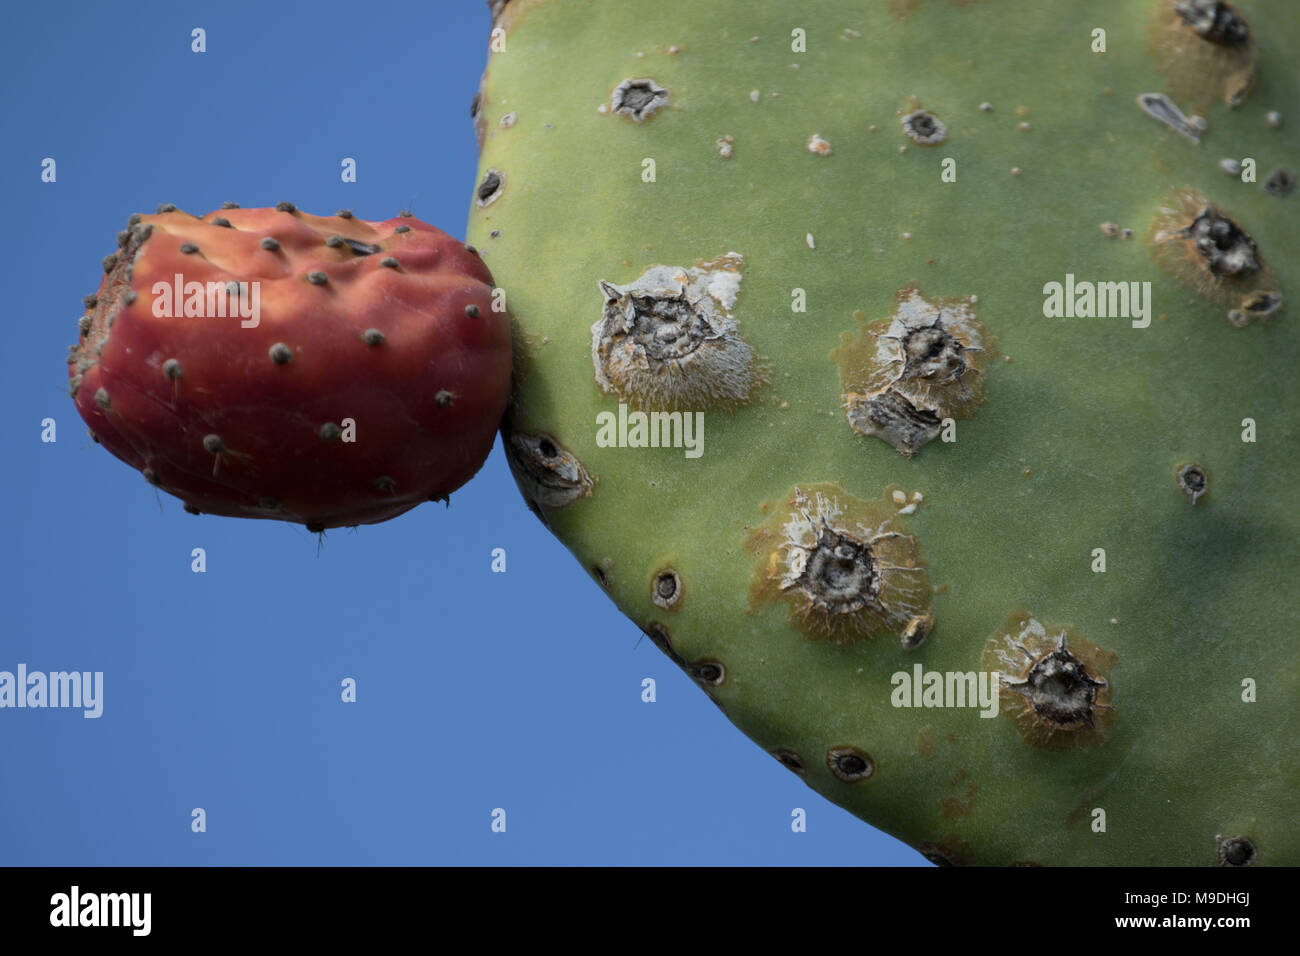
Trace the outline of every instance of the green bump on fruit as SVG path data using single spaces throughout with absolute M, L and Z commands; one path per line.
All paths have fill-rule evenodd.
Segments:
M 1300 577 L 1296 296 L 1300 294 L 1296 197 L 1265 179 L 1293 182 L 1300 123 L 1280 121 L 1300 111 L 1300 21 L 1286 0 L 1101 0 L 1085 4 L 937 0 L 754 2 L 519 0 L 494 6 L 505 39 L 494 44 L 476 107 L 481 159 L 467 232 L 507 294 L 519 329 L 515 393 L 504 427 L 512 468 L 530 505 L 625 613 L 756 742 L 818 792 L 944 864 L 1300 864 L 1293 796 L 1300 788 L 1293 583 Z M 999 707 L 926 706 L 927 694 L 901 692 L 917 672 L 998 676 Z M 914 557 L 927 582 L 924 593 L 898 569 Z

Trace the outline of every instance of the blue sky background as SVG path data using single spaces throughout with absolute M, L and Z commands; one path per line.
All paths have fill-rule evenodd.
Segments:
M 485 59 L 490 17 L 482 0 L 378 3 L 81 3 L 5 4 L 0 39 L 7 75 L 0 170 L 7 368 L 0 379 L 3 519 L 0 537 L 0 669 L 104 671 L 104 717 L 91 721 L 70 710 L 0 710 L 0 863 L 45 865 L 272 864 L 927 864 L 919 855 L 816 795 L 744 736 L 611 603 L 561 545 L 526 511 L 497 445 L 481 473 L 444 506 L 428 504 L 389 523 L 329 532 L 318 555 L 316 536 L 287 523 L 192 516 L 89 439 L 66 390 L 65 348 L 76 340 L 76 321 L 128 216 L 166 201 L 201 215 L 230 200 L 252 208 L 287 199 L 313 214 L 350 206 L 361 219 L 383 220 L 404 209 L 462 238 L 477 165 L 469 108 Z M 340 159 L 357 159 L 358 183 L 340 183 Z M 343 677 L 357 679 L 358 703 L 339 701 Z M 191 548 L 207 549 L 207 573 L 191 573 Z M 808 810 L 807 833 L 791 833 L 791 810 Z M 207 53 L 190 52 L 192 28 L 207 30 Z M 190 832 L 192 808 L 207 810 L 207 833 Z M 57 420 L 57 443 L 41 443 L 41 419 Z M 507 573 L 491 573 L 491 550 L 507 549 Z M 641 702 L 642 678 L 656 678 L 658 702 Z M 40 181 L 42 158 L 57 160 L 57 183 Z M 507 810 L 507 833 L 490 832 L 495 807 Z

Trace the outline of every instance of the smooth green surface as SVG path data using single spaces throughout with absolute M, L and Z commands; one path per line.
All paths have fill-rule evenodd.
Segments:
M 813 788 L 912 845 L 946 842 L 972 863 L 1214 863 L 1216 834 L 1250 835 L 1263 863 L 1300 863 L 1300 836 L 1290 814 L 1298 787 L 1294 608 L 1298 542 L 1296 332 L 1293 304 L 1270 323 L 1239 329 L 1155 266 L 1143 239 L 1158 206 L 1178 187 L 1193 187 L 1231 212 L 1254 237 L 1288 299 L 1296 297 L 1297 195 L 1278 199 L 1222 173 L 1219 157 L 1255 157 L 1261 175 L 1300 156 L 1295 49 L 1300 26 L 1286 2 L 1241 3 L 1259 41 L 1260 78 L 1243 107 L 1204 109 L 1210 129 L 1198 147 L 1139 112 L 1134 97 L 1165 85 L 1145 49 L 1150 3 L 987 2 L 964 6 L 930 0 L 903 22 L 876 3 L 521 2 L 485 75 L 483 167 L 505 172 L 505 192 L 487 209 L 472 209 L 469 229 L 533 348 L 510 428 L 553 435 L 598 479 L 593 495 L 547 517 L 586 569 L 607 559 L 608 593 L 636 623 L 662 622 L 684 658 L 722 660 L 728 679 L 713 692 L 729 718 L 761 745 L 802 753 Z M 680 449 L 597 448 L 596 413 L 618 407 L 594 385 L 589 330 L 602 313 L 598 279 L 626 284 L 652 263 L 691 265 L 730 250 L 746 257 L 735 319 L 772 371 L 759 405 L 706 415 L 704 456 L 688 461 Z M 882 498 L 894 484 L 926 496 L 907 523 L 929 564 L 938 624 L 926 645 L 909 655 L 888 637 L 852 647 L 803 639 L 781 605 L 746 608 L 754 561 L 741 548 L 748 529 L 797 482 L 833 481 L 860 498 Z M 977 313 L 1010 361 L 995 360 L 985 374 L 986 403 L 949 444 L 931 443 L 912 461 L 848 428 L 831 353 L 841 333 L 888 316 L 898 289 L 915 281 L 927 296 L 978 295 Z M 1114 733 L 1102 747 L 1060 754 L 1030 749 L 1007 718 L 980 719 L 974 710 L 892 709 L 890 675 L 899 670 L 974 671 L 987 639 L 1017 605 L 1116 652 Z M 1092 281 L 1151 281 L 1155 318 L 1142 330 L 1121 318 L 1044 319 L 1042 287 L 1069 274 Z M 596 109 L 623 78 L 649 76 L 671 90 L 671 104 L 642 125 Z M 903 136 L 897 118 L 913 96 L 949 126 L 945 144 L 921 148 Z M 825 750 L 846 743 L 863 748 L 878 764 L 871 781 L 844 785 L 825 769 Z M 675 613 L 650 603 L 650 579 L 666 564 L 681 573 L 687 599 Z M 1211 491 L 1193 507 L 1173 483 L 1183 461 L 1204 465 Z M 1131 240 L 1105 238 L 1097 226 L 1108 219 L 1135 231 Z M 1109 53 L 1090 52 L 1092 28 L 1106 28 Z M 824 158 L 805 149 L 813 132 L 833 144 Z M 957 160 L 957 183 L 940 182 L 942 158 Z M 1258 681 L 1258 703 L 1241 702 L 1242 679 Z M 944 816 L 948 796 L 970 804 L 966 816 Z M 807 30 L 807 53 L 790 52 L 793 28 Z M 791 313 L 793 288 L 807 290 L 808 312 Z M 1089 829 L 1091 808 L 1105 808 L 1107 832 Z M 1106 549 L 1107 572 L 1093 574 L 1091 550 Z M 733 135 L 734 156 L 720 159 L 714 141 Z M 1257 421 L 1258 442 L 1240 440 L 1245 417 Z M 655 159 L 657 182 L 642 182 L 644 158 Z M 926 727 L 936 743 L 930 758 L 918 752 Z M 1262 120 L 1269 108 L 1288 120 L 1277 130 Z

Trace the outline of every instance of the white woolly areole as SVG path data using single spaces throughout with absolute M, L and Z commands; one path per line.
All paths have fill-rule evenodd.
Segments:
M 733 251 L 691 267 L 652 265 L 632 282 L 620 285 L 603 279 L 598 284 L 605 301 L 600 320 L 592 326 L 592 353 L 596 383 L 607 393 L 615 393 L 638 408 L 702 410 L 717 407 L 734 407 L 752 400 L 762 378 L 754 351 L 738 334 L 738 324 L 731 315 L 739 293 L 744 256 Z
M 863 542 L 870 543 L 882 534 L 886 522 L 874 527 L 857 522 L 840 524 L 838 520 L 844 513 L 837 499 L 817 493 L 813 501 L 800 492 L 795 502 L 796 509 L 783 527 L 786 551 L 786 570 L 780 582 L 783 589 L 790 587 L 798 580 L 805 570 L 810 551 L 815 549 L 823 523 L 859 538 Z

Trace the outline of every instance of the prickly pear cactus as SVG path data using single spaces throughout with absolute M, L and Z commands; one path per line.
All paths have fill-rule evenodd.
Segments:
M 363 222 L 346 209 L 331 217 L 313 216 L 284 201 L 274 208 L 242 210 L 232 203 L 202 218 L 163 203 L 156 215 L 132 215 L 114 253 L 103 259 L 103 278 L 78 324 L 80 337 L 68 358 L 69 390 L 95 441 L 142 473 L 147 482 L 183 500 L 186 512 L 299 522 L 312 531 L 387 520 L 430 500 L 444 500 L 476 473 L 490 451 L 510 387 L 512 354 L 509 318 L 491 309 L 491 276 L 473 249 L 407 214 L 385 222 Z
M 518 0 L 497 5 L 489 64 L 474 108 L 482 159 L 468 230 L 506 294 L 520 334 L 514 399 L 504 426 L 513 471 L 532 508 L 631 619 L 688 671 L 737 726 L 820 793 L 941 862 L 960 864 L 1251 864 L 1300 862 L 1300 834 L 1287 811 L 1299 786 L 1293 601 L 1300 513 L 1296 458 L 1296 201 L 1291 194 L 1300 126 L 1299 23 L 1288 2 L 925 0 L 714 3 Z

